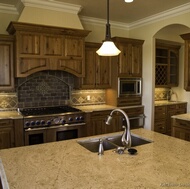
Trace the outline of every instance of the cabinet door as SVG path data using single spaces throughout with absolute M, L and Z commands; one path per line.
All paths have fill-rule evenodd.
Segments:
M 108 57 L 100 56 L 96 55 L 97 59 L 96 64 L 96 83 L 95 81 L 96 88 L 110 88 L 111 86 L 111 73 L 110 58 Z
M 18 32 L 16 36 L 17 36 L 17 41 L 16 45 L 18 56 L 18 57 L 22 55 L 37 56 L 41 55 L 42 54 L 41 51 L 42 51 L 41 46 L 41 35 L 37 33 L 25 32 Z
M 120 51 L 121 49 L 121 53 L 119 56 L 119 72 L 118 74 L 121 78 L 122 76 L 127 77 L 141 77 L 142 75 L 142 45 L 134 44 L 120 44 L 119 47 Z
M 68 36 L 66 36 L 65 39 L 65 56 L 68 57 L 83 58 L 84 56 L 84 39 L 80 37 Z
M 96 66 L 96 56 L 95 54 L 96 48 L 92 48 L 86 47 L 85 50 L 85 77 L 82 78 L 82 88 L 95 88 L 96 76 L 96 71 L 97 73 Z
M 43 38 L 43 54 L 49 56 L 62 56 L 63 54 L 63 46 L 64 42 L 63 41 L 63 37 L 59 35 L 45 35 L 44 33 Z
M 13 66 L 13 41 L 8 42 L 8 40 L 11 40 L 7 37 L 4 37 L 0 36 L 0 72 L 1 70 L 0 79 L 0 90 L 12 90 L 14 87 L 14 83 Z M 1 41 L 1 40 L 5 40 L 6 41 Z
M 13 121 L 11 120 L 0 120 L 0 149 L 2 149 L 14 147 L 14 132 Z
M 190 131 L 188 130 L 176 127 L 173 127 L 173 131 L 172 135 L 177 138 L 185 140 L 190 141 Z
M 132 44 L 131 47 L 131 55 L 130 59 L 131 57 L 130 63 L 131 61 L 130 69 L 131 67 L 131 72 L 132 76 L 137 77 L 141 77 L 142 75 L 142 45 Z

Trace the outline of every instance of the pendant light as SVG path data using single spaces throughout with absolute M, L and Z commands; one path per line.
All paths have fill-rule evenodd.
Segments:
M 120 54 L 118 53 L 122 52 L 116 47 L 111 38 L 111 33 L 109 21 L 109 0 L 107 0 L 107 17 L 106 32 L 105 41 L 104 39 L 102 46 L 95 52 L 100 56 L 116 56 Z

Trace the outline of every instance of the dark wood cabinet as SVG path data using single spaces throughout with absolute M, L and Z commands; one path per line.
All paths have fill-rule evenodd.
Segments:
M 176 104 L 164 105 L 159 106 L 155 106 L 155 110 L 154 127 L 154 131 L 165 134 L 170 135 L 171 135 L 172 129 L 171 130 L 172 125 L 171 120 L 171 116 L 186 113 L 187 111 L 187 103 L 180 103 Z
M 178 43 L 169 41 L 161 40 L 156 40 L 156 55 L 155 78 L 155 86 L 158 87 L 169 87 L 178 86 L 179 64 L 179 50 L 181 46 Z
M 1 120 L 0 121 L 0 149 L 10 148 L 15 146 L 14 130 L 14 125 L 13 120 L 5 119 Z
M 172 136 L 177 138 L 185 140 L 190 141 L 190 122 L 186 120 L 180 119 L 172 118 Z
M 33 73 L 44 70 L 61 70 L 69 72 L 79 77 L 83 77 L 85 75 L 84 70 L 84 61 L 85 56 L 84 54 L 85 46 L 85 42 L 84 40 L 90 31 L 57 27 L 45 26 L 43 25 L 29 24 L 17 22 L 11 22 L 8 27 L 7 30 L 11 35 L 15 35 L 16 41 L 16 77 L 25 77 Z
M 99 48 L 102 45 L 98 43 L 85 42 L 85 77 L 82 78 L 81 81 L 80 87 L 84 89 L 102 89 L 110 88 L 111 86 L 111 66 L 110 57 L 100 56 L 98 56 L 96 52 Z
M 142 46 L 144 42 L 143 40 L 134 39 L 118 37 L 114 37 L 113 40 L 116 44 L 118 48 L 119 48 L 121 52 L 118 57 L 118 77 L 142 77 Z
M 0 35 L 0 72 L 1 70 L 0 79 L 0 91 L 4 91 L 13 90 L 14 88 L 14 78 L 13 55 L 13 49 L 14 37 L 12 36 L 4 35 Z
M 89 113 L 88 118 L 88 120 L 86 120 L 87 124 L 87 135 L 89 136 L 103 134 L 109 133 L 122 131 L 123 130 L 122 125 L 125 125 L 126 123 L 123 118 L 125 117 L 119 112 L 114 112 L 112 115 L 112 120 L 110 125 L 106 125 L 106 123 L 105 123 L 112 110 L 105 110 L 103 111 L 95 111 L 91 113 Z M 125 111 L 128 116 L 130 120 L 131 129 L 140 128 L 138 127 L 143 127 L 143 125 L 139 125 L 140 123 L 138 122 L 143 120 L 137 116 L 144 115 L 144 107 L 137 107 L 135 108 L 129 108 L 123 109 L 121 110 Z

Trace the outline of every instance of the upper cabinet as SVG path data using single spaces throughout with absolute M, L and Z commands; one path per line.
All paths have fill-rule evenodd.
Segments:
M 84 61 L 85 45 L 84 38 L 88 35 L 89 31 L 83 30 L 63 28 L 59 27 L 55 27 L 40 25 L 30 24 L 15 22 L 11 22 L 7 29 L 8 32 L 16 37 L 16 77 L 25 77 L 29 75 L 38 71 L 45 70 L 61 70 L 69 72 L 79 77 L 83 77 L 85 73 L 84 68 Z
M 81 78 L 81 88 L 86 89 L 93 89 L 110 88 L 111 86 L 111 68 L 110 63 L 111 65 L 110 59 L 111 61 L 110 57 L 100 56 L 95 52 L 100 48 L 101 44 L 97 43 L 86 42 L 85 45 L 85 77 L 83 78 Z
M 4 35 L 0 35 L 0 72 L 1 70 L 0 79 L 0 90 L 2 91 L 13 90 L 14 88 L 14 83 L 13 66 L 13 46 L 14 40 L 13 36 Z
M 184 61 L 184 88 L 186 91 L 190 91 L 190 33 L 185 34 L 181 35 L 182 39 L 186 40 L 185 41 L 184 58 L 185 63 Z
M 157 38 L 156 43 L 156 55 L 155 78 L 155 86 L 158 87 L 169 87 L 178 86 L 178 82 L 179 62 L 179 51 L 180 47 L 181 47 L 179 43 L 168 41 L 162 40 L 158 40 Z
M 118 77 L 142 77 L 142 46 L 144 42 L 143 40 L 134 39 L 118 37 L 114 37 L 113 40 L 121 51 L 121 52 L 118 57 Z

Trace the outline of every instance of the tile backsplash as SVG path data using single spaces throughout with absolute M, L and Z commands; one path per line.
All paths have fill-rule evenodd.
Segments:
M 172 89 L 168 88 L 155 88 L 155 101 L 164 100 L 168 100 L 169 96 L 168 97 L 169 91 Z
M 0 93 L 0 110 L 10 110 L 18 108 L 31 107 L 53 106 L 66 105 L 64 104 L 79 105 L 101 104 L 105 104 L 105 90 L 74 90 L 74 85 L 76 76 L 66 72 L 60 71 L 41 71 L 43 72 L 38 72 L 27 77 L 23 78 L 16 78 L 15 82 L 16 89 L 16 93 Z

